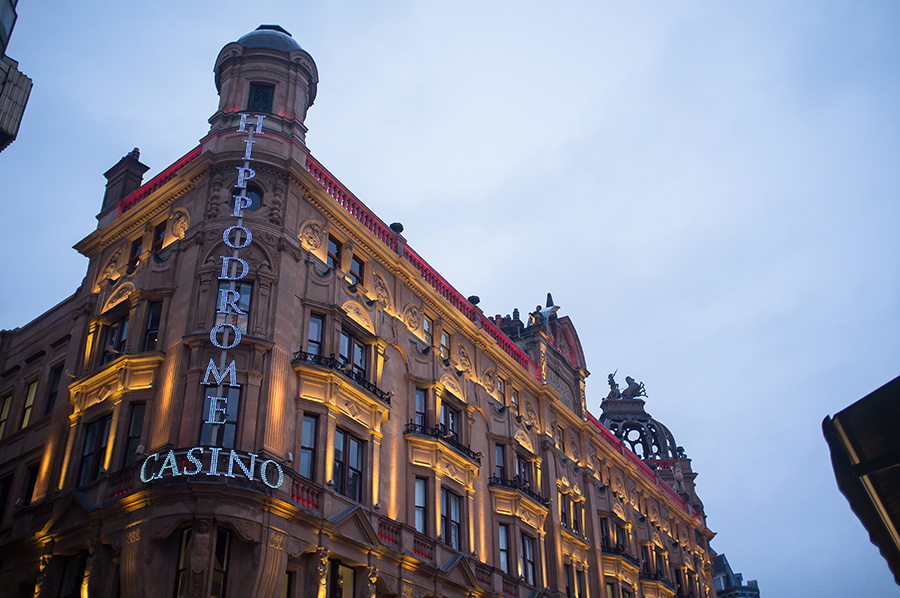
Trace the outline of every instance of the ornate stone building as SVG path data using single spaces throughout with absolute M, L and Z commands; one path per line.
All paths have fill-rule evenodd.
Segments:
M 711 537 L 687 460 L 664 433 L 638 451 L 632 430 L 665 430 L 646 415 L 637 389 L 610 392 L 600 421 L 585 409 L 587 366 L 574 324 L 550 301 L 526 317 L 486 317 L 473 297 L 465 299 L 405 242 L 400 224 L 386 225 L 311 156 L 305 144 L 305 115 L 316 96 L 317 68 L 311 57 L 279 26 L 263 26 L 222 49 L 214 66 L 219 105 L 200 144 L 148 182 L 136 149 L 111 168 L 96 229 L 75 246 L 90 261 L 83 284 L 74 294 L 31 323 L 0 336 L 0 582 L 7 596 L 192 596 L 340 598 L 402 597 L 599 598 L 713 596 Z

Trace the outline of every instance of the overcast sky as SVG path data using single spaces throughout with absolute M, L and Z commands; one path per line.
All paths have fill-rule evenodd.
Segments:
M 0 329 L 21 326 L 76 290 L 88 263 L 70 247 L 94 229 L 106 182 L 101 174 L 135 146 L 154 175 L 198 144 L 217 105 L 212 68 L 220 47 L 263 23 L 281 23 L 313 57 L 320 72 L 319 94 L 307 118 L 310 151 L 386 222 L 402 221 L 408 242 L 464 295 L 478 294 L 488 315 L 530 311 L 550 293 L 579 331 L 590 371 L 587 406 L 596 414 L 613 370 L 646 383 L 648 412 L 666 424 L 691 458 L 711 529 L 719 533 L 712 546 L 749 579 L 759 579 L 763 598 L 897 596 L 891 574 L 836 486 L 820 422 L 900 374 L 900 234 L 900 118 L 900 4 L 893 2 L 670 2 L 273 2 L 193 1 L 119 2 L 22 2 L 8 52 L 35 82 L 18 140 L 0 155 L 6 226 L 0 241 L 6 284 L 0 296 Z

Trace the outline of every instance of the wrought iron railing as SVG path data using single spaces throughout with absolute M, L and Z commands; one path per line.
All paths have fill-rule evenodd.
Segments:
M 601 549 L 603 553 L 611 555 L 619 556 L 630 562 L 636 566 L 640 566 L 640 560 L 628 552 L 626 547 L 622 544 L 611 544 L 607 542 L 601 542 Z
M 520 480 L 518 477 L 509 479 L 495 476 L 490 476 L 488 486 L 497 486 L 506 488 L 515 489 L 527 496 L 538 503 L 547 506 L 550 504 L 550 500 L 531 490 L 530 482 Z
M 472 449 L 462 443 L 452 434 L 447 432 L 446 428 L 442 425 L 431 427 L 411 422 L 405 425 L 404 434 L 416 434 L 436 438 L 447 444 L 463 455 L 471 459 L 480 465 L 481 461 L 482 453 L 473 451 Z
M 648 571 L 642 571 L 640 575 L 640 579 L 645 580 L 658 582 L 673 591 L 675 590 L 675 584 L 664 575 L 658 572 L 652 573 Z
M 352 369 L 350 365 L 339 358 L 335 358 L 333 354 L 329 357 L 303 351 L 298 351 L 294 353 L 292 363 L 306 363 L 329 369 L 338 372 L 386 404 L 390 405 L 392 393 L 384 391 L 368 380 L 366 379 L 364 375 Z

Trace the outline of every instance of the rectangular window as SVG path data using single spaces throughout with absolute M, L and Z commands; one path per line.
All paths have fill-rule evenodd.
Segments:
M 167 220 L 165 220 L 154 227 L 152 242 L 152 251 L 158 254 L 162 249 L 166 238 Z
M 131 413 L 125 449 L 125 456 L 124 467 L 128 467 L 137 461 L 137 450 L 140 443 L 146 404 L 143 403 L 132 404 Z
M 14 475 L 8 475 L 0 480 L 0 524 L 1 524 L 7 508 L 11 491 L 13 479 Z
M 615 585 L 612 583 L 607 582 L 606 585 L 606 598 L 615 598 Z
M 568 598 L 574 598 L 574 590 L 573 586 L 574 582 L 573 573 L 573 568 L 571 564 L 564 564 L 565 589 L 565 593 Z
M 216 533 L 216 544 L 213 567 L 212 580 L 211 598 L 224 598 L 226 589 L 226 577 L 229 560 L 230 538 L 230 532 L 222 528 L 217 528 Z
M 355 285 L 356 284 L 363 285 L 364 281 L 364 262 L 357 256 L 355 255 L 351 258 L 349 275 Z
M 564 452 L 565 450 L 565 432 L 561 426 L 557 426 L 556 431 L 556 447 L 560 450 Z
M 21 424 L 20 428 L 24 429 L 29 424 L 33 408 L 37 387 L 37 380 L 34 380 L 27 383 Z
M 126 314 L 113 323 L 107 326 L 105 330 L 105 337 L 103 345 L 104 349 L 101 361 L 101 365 L 108 363 L 114 360 L 125 353 L 128 335 L 129 321 L 129 314 Z
M 328 560 L 326 598 L 356 598 L 355 585 L 355 570 L 345 565 L 339 560 Z
M 582 534 L 583 505 L 582 502 L 573 502 L 571 510 L 572 514 L 572 530 L 576 533 L 580 535 Z
M 27 506 L 31 504 L 34 492 L 39 471 L 39 463 L 35 463 L 26 467 L 25 483 L 22 496 L 24 506 Z
M 366 378 L 367 364 L 367 356 L 366 345 L 347 333 L 342 331 L 341 336 L 339 352 L 342 366 L 354 374 L 364 379 Z
M 519 414 L 519 400 L 518 391 L 514 389 L 510 389 L 510 406 L 514 414 Z
M 621 595 L 622 593 L 622 598 L 633 598 L 633 594 L 631 590 L 630 589 L 622 588 Z
M 249 313 L 251 306 L 252 286 L 251 282 L 237 281 L 219 281 L 218 292 L 216 303 L 216 324 L 231 324 L 241 329 L 242 333 L 246 333 L 249 319 Z
M 341 269 L 341 262 L 342 244 L 333 237 L 329 236 L 327 250 L 327 259 L 326 261 L 327 265 L 335 269 Z
M 461 500 L 459 496 L 443 488 L 441 490 L 441 532 L 445 543 L 455 550 L 460 550 L 460 525 L 461 517 L 460 512 L 461 504 Z
M 83 550 L 73 555 L 66 556 L 63 564 L 59 587 L 58 598 L 76 598 L 80 597 L 88 554 L 87 550 Z
M 190 542 L 192 529 L 188 528 L 183 530 L 181 535 L 179 557 L 176 572 L 176 589 L 175 594 L 176 598 L 187 598 L 188 594 L 188 576 L 191 546 Z
M 506 574 L 510 574 L 509 534 L 509 524 L 499 524 L 498 533 L 499 559 L 499 567 L 502 572 Z
M 568 495 L 560 493 L 559 496 L 559 505 L 560 521 L 563 526 L 567 528 L 570 526 L 569 519 L 569 504 L 570 500 Z
M 240 387 L 224 387 L 206 386 L 204 396 L 200 440 L 200 444 L 206 446 L 213 446 L 232 449 L 235 445 L 236 431 L 240 402 Z M 210 396 L 219 398 L 210 400 Z M 209 423 L 211 419 L 214 423 Z
M 495 476 L 501 480 L 506 479 L 505 456 L 504 445 L 498 444 L 495 447 Z
M 162 301 L 154 301 L 148 303 L 148 313 L 146 329 L 145 330 L 143 351 L 156 351 L 158 346 L 162 306 Z
M 433 336 L 434 324 L 432 319 L 428 315 L 423 315 L 423 334 L 426 347 L 433 347 Z
M 415 395 L 415 406 L 414 423 L 418 426 L 426 427 L 426 389 L 416 388 Z
M 415 477 L 415 495 L 414 500 L 415 518 L 415 528 L 419 533 L 426 534 L 427 516 L 426 485 L 426 478 Z
M 520 576 L 524 578 L 525 582 L 530 585 L 535 585 L 535 558 L 534 551 L 535 539 L 522 532 L 520 540 Z
M 105 455 L 111 421 L 111 416 L 108 415 L 86 425 L 79 477 L 79 487 L 98 478 Z
M 503 378 L 497 377 L 497 391 L 499 398 L 500 396 L 501 403 L 505 403 L 506 387 L 506 383 Z
M 447 436 L 451 437 L 456 440 L 459 440 L 459 431 L 460 411 L 448 406 L 446 403 L 442 403 L 440 410 L 440 423 L 443 429 L 443 433 Z
M 440 354 L 441 358 L 446 360 L 450 358 L 450 333 L 442 329 L 441 334 Z
M 334 490 L 357 502 L 362 500 L 362 482 L 363 448 L 361 441 L 340 429 L 336 429 L 335 436 L 333 478 Z
M 262 113 L 272 113 L 275 86 L 265 84 L 251 83 L 248 96 L 247 111 Z
M 143 251 L 143 237 L 139 237 L 133 241 L 131 247 L 129 261 L 129 267 L 132 269 L 136 267 L 140 264 L 141 258 Z
M 317 426 L 317 417 L 313 415 L 304 415 L 303 419 L 300 456 L 299 469 L 299 474 L 308 479 L 313 480 L 315 471 Z
M 577 586 L 576 593 L 578 598 L 586 598 L 586 589 L 587 591 L 585 576 L 585 572 L 582 570 L 576 570 Z
M 598 522 L 601 534 L 601 546 L 604 551 L 608 550 L 610 546 L 609 529 L 609 523 L 608 518 L 604 517 L 600 517 Z
M 323 316 L 312 314 L 310 316 L 307 344 L 307 352 L 313 355 L 320 356 L 322 348 L 322 336 L 324 324 L 324 320 Z
M 52 411 L 55 405 L 58 396 L 58 392 L 60 387 L 64 370 L 64 364 L 60 364 L 53 367 L 50 372 L 48 394 L 44 410 L 45 415 L 49 415 Z
M 531 461 L 528 460 L 518 453 L 516 456 L 516 476 L 520 484 L 522 484 L 526 487 L 530 487 L 532 479 L 531 471 L 532 467 Z
M 8 395 L 0 399 L 0 439 L 2 439 L 9 413 L 12 400 L 12 395 Z

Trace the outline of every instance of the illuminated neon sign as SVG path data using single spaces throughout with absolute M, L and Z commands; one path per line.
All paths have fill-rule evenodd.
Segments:
M 234 208 L 231 215 L 237 219 L 236 223 L 224 229 L 222 237 L 225 246 L 232 250 L 231 255 L 221 255 L 222 265 L 218 281 L 228 281 L 228 288 L 220 288 L 216 310 L 217 315 L 224 315 L 224 322 L 215 322 L 209 333 L 210 342 L 222 351 L 219 366 L 211 357 L 200 385 L 205 387 L 215 385 L 217 392 L 206 396 L 209 406 L 204 424 L 221 425 L 226 423 L 228 396 L 221 390 L 225 386 L 238 388 L 236 364 L 233 358 L 229 358 L 228 351 L 238 346 L 246 332 L 238 324 L 238 317 L 249 315 L 239 307 L 241 295 L 235 284 L 249 274 L 249 263 L 239 255 L 239 251 L 251 245 L 253 236 L 249 228 L 243 226 L 243 211 L 252 205 L 252 200 L 247 195 L 247 182 L 255 177 L 255 171 L 251 167 L 254 135 L 262 135 L 264 115 L 255 115 L 256 122 L 248 124 L 247 114 L 241 114 L 238 132 L 247 133 L 242 166 L 237 166 L 238 175 L 235 187 L 240 192 L 233 194 Z M 259 460 L 256 454 L 215 447 L 197 447 L 177 451 L 185 456 L 181 463 L 176 459 L 176 450 L 148 455 L 143 462 L 140 473 L 141 481 L 145 483 L 165 477 L 194 476 L 198 475 L 234 477 L 240 473 L 252 482 L 258 479 L 269 488 L 280 488 L 284 479 L 284 473 L 280 464 L 270 459 Z

